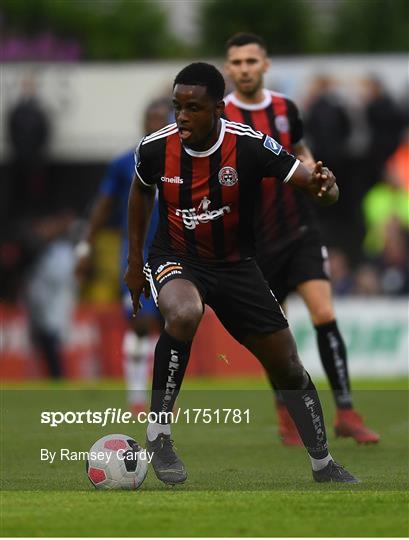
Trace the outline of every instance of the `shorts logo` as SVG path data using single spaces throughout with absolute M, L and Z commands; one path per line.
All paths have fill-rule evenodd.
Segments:
M 221 185 L 229 187 L 235 185 L 238 181 L 238 176 L 237 171 L 233 168 L 229 166 L 225 166 L 219 171 L 218 176 L 219 182 Z
M 181 216 L 185 227 L 190 230 L 194 229 L 201 223 L 205 223 L 219 219 L 225 214 L 232 212 L 230 206 L 226 205 L 218 209 L 212 210 L 208 210 L 211 202 L 205 195 L 197 208 L 194 207 L 189 209 L 177 209 L 175 213 L 177 216 Z
M 270 136 L 266 136 L 266 137 L 263 144 L 264 147 L 272 152 L 276 155 L 278 156 L 280 153 L 282 149 L 282 145 L 281 145 L 271 137 Z
M 278 115 L 275 119 L 275 125 L 277 129 L 280 133 L 285 133 L 289 132 L 289 123 L 288 118 L 284 115 Z
M 171 276 L 178 275 L 182 274 L 183 266 L 178 262 L 168 261 L 165 263 L 160 265 L 155 272 L 155 280 L 160 284 L 166 279 Z

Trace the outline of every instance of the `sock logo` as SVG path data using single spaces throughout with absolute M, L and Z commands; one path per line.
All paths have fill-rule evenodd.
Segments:
M 316 436 L 317 444 L 316 448 L 312 449 L 315 451 L 325 449 L 327 448 L 327 444 L 325 441 L 325 432 L 323 427 L 323 423 L 321 415 L 315 412 L 315 406 L 316 404 L 312 396 L 308 394 L 304 394 L 302 397 L 304 401 L 305 405 L 309 412 L 311 416 Z
M 338 378 L 340 389 L 337 393 L 337 401 L 344 405 L 352 405 L 352 400 L 349 389 L 348 384 L 348 378 L 346 368 L 346 359 L 342 357 L 340 349 L 340 342 L 335 332 L 328 332 L 328 340 L 329 346 L 332 352 L 334 361 L 334 365 Z
M 179 353 L 177 350 L 171 349 L 171 354 L 169 363 L 168 368 L 168 378 L 166 383 L 164 401 L 163 399 L 162 411 L 167 412 L 169 403 L 171 401 L 176 388 L 175 376 L 179 369 L 180 365 Z

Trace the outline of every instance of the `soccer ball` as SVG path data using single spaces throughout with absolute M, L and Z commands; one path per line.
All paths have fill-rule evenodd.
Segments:
M 144 451 L 140 446 L 132 437 L 121 434 L 112 434 L 103 437 L 96 441 L 89 451 L 89 458 L 86 463 L 86 471 L 89 479 L 96 489 L 122 489 L 130 490 L 139 488 L 147 475 L 148 465 Z

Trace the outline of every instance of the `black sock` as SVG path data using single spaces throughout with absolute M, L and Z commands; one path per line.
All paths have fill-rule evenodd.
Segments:
M 348 409 L 352 408 L 352 397 L 350 391 L 350 384 L 347 363 L 347 354 L 345 344 L 337 326 L 336 321 L 316 326 L 317 340 L 320 355 L 322 363 L 330 383 L 337 408 Z
M 307 372 L 308 381 L 305 388 L 298 390 L 280 390 L 286 406 L 293 420 L 296 425 L 301 438 L 310 456 L 316 459 L 323 459 L 328 455 L 328 451 L 323 412 L 317 391 L 312 381 Z
M 157 343 L 155 350 L 152 388 L 151 407 L 151 411 L 157 413 L 172 412 L 175 401 L 180 390 L 189 359 L 191 347 L 191 342 L 182 342 L 171 337 L 164 329 Z M 161 423 L 170 423 L 163 414 L 158 420 Z

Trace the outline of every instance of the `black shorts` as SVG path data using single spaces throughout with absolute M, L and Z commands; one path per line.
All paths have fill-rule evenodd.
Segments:
M 200 293 L 203 303 L 208 304 L 215 312 L 222 324 L 231 335 L 240 342 L 242 338 L 249 334 L 271 333 L 288 327 L 288 323 L 280 306 L 270 289 L 254 259 L 244 260 L 238 263 L 229 263 L 217 265 L 205 265 L 198 262 L 187 261 L 175 255 L 154 252 L 150 254 L 144 272 L 150 284 L 153 297 L 156 303 L 161 289 L 167 283 L 174 279 L 185 279 L 193 283 Z
M 289 293 L 295 290 L 297 286 L 307 281 L 319 279 L 329 280 L 329 270 L 328 253 L 326 247 L 321 244 L 319 235 L 314 232 L 307 232 L 271 257 L 268 263 L 264 262 L 260 265 L 263 273 L 271 289 L 280 303 L 285 300 Z

